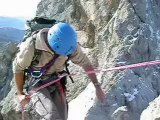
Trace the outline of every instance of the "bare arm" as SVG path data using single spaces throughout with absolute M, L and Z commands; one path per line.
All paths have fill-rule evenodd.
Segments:
M 71 57 L 71 61 L 74 63 L 79 65 L 80 67 L 81 65 L 84 70 L 85 71 L 87 72 L 94 71 L 94 69 L 90 62 L 88 58 L 82 51 L 79 45 L 77 48 L 77 50 Z M 88 76 L 94 85 L 96 90 L 96 94 L 98 98 L 101 102 L 104 102 L 105 96 L 105 95 L 102 89 L 101 88 L 100 84 L 99 84 L 95 73 L 92 73 L 88 74 Z
M 88 74 L 89 79 L 90 78 L 96 89 L 96 94 L 98 98 L 101 102 L 104 102 L 105 96 L 105 95 L 98 81 L 95 73 L 90 73 L 92 74 Z M 83 68 L 86 72 L 93 71 L 94 71 L 94 69 L 91 64 L 90 64 L 83 66 Z
M 20 103 L 23 107 L 30 102 L 30 98 L 25 95 L 25 93 L 23 93 L 23 87 L 25 82 L 24 79 L 24 73 L 15 73 L 15 79 L 17 90 L 17 96 L 19 100 Z
M 95 87 L 96 88 L 100 86 L 100 85 L 96 83 L 99 83 L 95 74 L 96 73 L 91 73 L 89 74 L 88 75 L 88 76 L 91 80 Z M 93 71 L 94 71 L 94 69 L 91 64 L 86 64 L 88 65 L 82 66 L 83 68 L 86 72 Z
M 17 94 L 21 95 L 25 94 L 23 92 L 23 87 L 25 82 L 24 79 L 24 73 L 15 73 L 15 79 L 17 90 Z

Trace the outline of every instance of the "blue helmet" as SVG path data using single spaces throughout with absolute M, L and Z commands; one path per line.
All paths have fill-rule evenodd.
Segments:
M 55 24 L 54 26 L 49 29 L 48 34 L 48 41 L 49 45 L 53 51 L 55 51 L 57 54 L 65 56 L 69 55 L 75 52 L 77 47 L 77 34 L 73 27 L 70 25 L 69 24 L 60 22 L 60 23 Z

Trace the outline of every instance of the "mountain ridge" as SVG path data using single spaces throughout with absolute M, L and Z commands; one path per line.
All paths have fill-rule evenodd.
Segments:
M 8 27 L 15 28 L 22 30 L 26 30 L 26 19 L 24 18 L 16 17 L 12 17 L 0 16 L 0 28 L 4 27 Z
M 3 42 L 15 41 L 19 41 L 23 40 L 24 34 L 25 34 L 25 30 L 21 30 L 16 28 L 6 27 L 2 27 L 4 28 L 0 28 L 0 41 Z

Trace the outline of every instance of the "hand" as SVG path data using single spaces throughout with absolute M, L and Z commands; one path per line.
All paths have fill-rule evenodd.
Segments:
M 104 103 L 105 97 L 105 95 L 100 86 L 97 86 L 96 88 L 96 92 L 97 98 L 101 101 L 99 102 Z
M 23 106 L 24 106 L 30 102 L 30 98 L 24 94 L 18 94 L 17 96 L 22 107 Z

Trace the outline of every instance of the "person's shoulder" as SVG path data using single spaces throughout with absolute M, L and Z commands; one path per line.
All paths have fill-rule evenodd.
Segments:
M 43 28 L 39 30 L 38 34 L 40 34 L 47 33 L 49 30 L 49 28 Z
M 44 28 L 40 31 L 39 32 L 37 35 L 37 37 L 35 43 L 35 48 L 39 50 L 45 51 L 53 53 L 48 46 L 46 42 L 48 34 L 48 30 L 50 30 L 48 28 Z
M 77 51 L 78 52 L 84 53 L 82 49 L 83 49 L 83 47 L 78 41 L 77 46 L 76 52 Z
M 21 48 L 25 49 L 23 48 L 29 48 L 34 45 L 34 42 L 31 35 L 30 37 L 29 37 L 24 41 L 19 44 L 19 48 L 21 49 Z
M 78 56 L 84 54 L 84 52 L 82 50 L 82 46 L 78 41 L 77 43 L 77 47 L 74 53 L 70 55 L 71 58 L 76 57 L 78 54 Z
M 48 33 L 49 28 L 48 30 L 48 28 L 44 28 L 42 29 L 41 29 L 31 35 L 31 36 L 26 39 L 26 41 L 22 42 L 22 47 L 24 45 L 28 45 L 29 46 L 35 44 L 35 43 L 37 40 L 38 39 L 42 39 L 43 38 L 43 34 L 46 33 Z
M 47 34 L 49 30 L 49 28 L 44 28 L 40 30 L 39 31 L 36 35 L 37 39 L 42 39 L 45 33 L 46 34 Z

